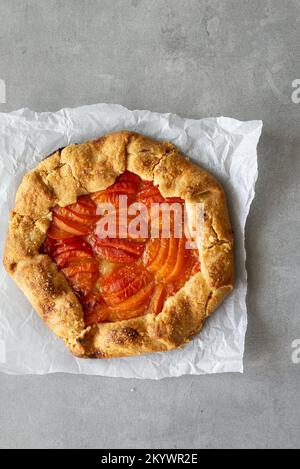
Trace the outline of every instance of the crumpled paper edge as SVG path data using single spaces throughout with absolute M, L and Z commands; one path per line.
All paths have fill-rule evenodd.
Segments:
M 84 366 L 83 361 L 68 355 L 69 362 L 67 370 L 65 363 L 62 367 L 59 362 L 52 363 L 50 367 L 41 369 L 6 369 L 1 362 L 1 352 L 3 354 L 0 328 L 0 370 L 10 374 L 41 374 L 61 372 L 132 378 L 144 378 L 159 379 L 172 376 L 180 376 L 186 374 L 200 374 L 230 372 L 243 372 L 243 358 L 247 323 L 246 306 L 247 282 L 247 273 L 245 268 L 246 254 L 244 246 L 244 234 L 245 224 L 255 193 L 254 189 L 258 174 L 256 146 L 259 139 L 262 127 L 262 121 L 254 121 L 242 122 L 234 119 L 223 117 L 203 119 L 199 120 L 183 119 L 174 114 L 161 114 L 148 111 L 131 111 L 119 105 L 101 104 L 71 109 L 63 109 L 55 113 L 36 113 L 28 109 L 22 109 L 8 114 L 0 115 L 0 136 L 9 131 L 9 125 L 28 131 L 35 130 L 33 137 L 38 139 L 32 145 L 36 156 L 30 166 L 34 167 L 42 156 L 50 153 L 59 147 L 83 141 L 111 131 L 125 129 L 134 130 L 157 138 L 157 131 L 162 134 L 164 139 L 169 139 L 178 145 L 175 139 L 167 136 L 161 128 L 149 133 L 143 130 L 144 123 L 151 121 L 155 124 L 157 117 L 161 120 L 170 123 L 170 127 L 181 129 L 183 135 L 188 128 L 196 127 L 201 123 L 209 127 L 213 122 L 221 128 L 225 133 L 238 135 L 248 127 L 250 132 L 255 133 L 256 144 L 252 144 L 251 155 L 252 163 L 255 167 L 250 184 L 249 194 L 242 219 L 232 221 L 234 226 L 238 223 L 243 234 L 243 238 L 238 241 L 242 244 L 235 249 L 238 254 L 238 286 L 241 296 L 241 325 L 239 325 L 244 332 L 237 355 L 233 357 L 219 357 L 214 366 L 202 359 L 193 363 L 184 361 L 184 357 L 190 352 L 191 348 L 199 347 L 198 340 L 194 340 L 182 350 L 138 357 L 97 361 L 84 360 Z M 96 113 L 99 120 L 102 112 L 102 119 L 106 113 L 115 113 L 116 121 L 115 128 L 109 124 L 96 133 L 87 131 L 82 135 L 80 125 L 74 126 L 76 116 L 86 114 L 91 120 Z M 39 142 L 39 134 L 46 124 L 50 132 L 63 132 L 65 142 L 60 146 L 53 136 L 49 146 Z M 220 314 L 226 303 L 232 301 L 232 294 L 215 314 Z M 61 119 L 61 129 L 57 128 L 55 121 L 57 117 Z M 183 151 L 189 155 L 188 145 L 183 146 L 179 144 Z M 10 122 L 7 127 L 1 125 L 3 118 Z M 62 355 L 68 354 L 62 343 Z M 14 195 L 7 202 L 12 206 Z M 124 125 L 119 122 L 122 114 Z M 146 359 L 147 367 L 141 363 Z M 205 161 L 200 160 L 201 164 L 205 167 Z M 37 320 L 36 315 L 32 316 L 32 320 Z M 53 130 L 50 124 L 53 120 Z M 169 364 L 163 363 L 170 360 Z

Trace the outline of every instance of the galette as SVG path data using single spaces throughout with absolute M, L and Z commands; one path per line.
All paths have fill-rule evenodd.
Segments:
M 183 346 L 201 331 L 207 319 L 234 287 L 233 237 L 225 195 L 221 186 L 210 173 L 193 163 L 170 142 L 159 142 L 133 132 L 121 131 L 80 144 L 72 144 L 47 157 L 32 171 L 26 174 L 17 192 L 15 206 L 11 214 L 4 258 L 5 268 L 26 296 L 41 318 L 58 337 L 64 340 L 68 348 L 75 356 L 85 358 L 111 358 L 166 351 Z

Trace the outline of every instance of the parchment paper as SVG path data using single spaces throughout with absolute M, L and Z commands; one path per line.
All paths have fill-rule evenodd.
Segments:
M 196 374 L 243 371 L 244 340 L 247 324 L 246 296 L 247 280 L 245 265 L 244 230 L 246 220 L 254 194 L 254 188 L 257 177 L 257 156 L 256 149 L 262 127 L 262 121 L 242 122 L 234 119 L 222 117 L 197 120 L 183 119 L 173 114 L 162 114 L 145 111 L 131 111 L 119 105 L 98 104 L 72 109 L 64 109 L 55 113 L 36 113 L 26 108 L 9 114 L 0 114 L 0 246 L 2 255 L 6 235 L 9 212 L 13 206 L 16 190 L 24 174 L 31 169 L 48 154 L 71 143 L 79 143 L 113 131 L 128 129 L 162 140 L 168 139 L 194 160 L 213 172 L 224 186 L 228 196 L 235 236 L 235 248 L 237 275 L 237 284 L 235 290 L 207 322 L 203 332 L 182 350 L 123 359 L 97 360 L 82 360 L 74 358 L 65 348 L 64 344 L 49 331 L 39 318 L 21 292 L 5 272 L 1 263 L 0 272 L 0 371 L 13 374 L 39 374 L 63 372 L 109 376 L 159 379 L 165 377 Z

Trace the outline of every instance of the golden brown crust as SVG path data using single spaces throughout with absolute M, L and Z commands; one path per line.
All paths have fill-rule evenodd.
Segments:
M 47 255 L 37 255 L 31 258 L 22 260 L 18 263 L 13 275 L 15 281 L 25 294 L 40 316 L 55 333 L 57 335 L 67 341 L 73 342 L 84 327 L 82 308 L 65 277 Z
M 165 351 L 179 347 L 189 341 L 192 336 L 201 330 L 207 317 L 211 314 L 233 288 L 234 282 L 233 241 L 225 195 L 222 188 L 213 176 L 189 161 L 175 146 L 168 142 L 158 142 L 138 134 L 124 131 L 107 135 L 96 140 L 78 145 L 71 145 L 55 153 L 40 163 L 37 168 L 25 176 L 16 196 L 16 204 L 11 216 L 4 258 L 5 267 L 51 330 L 64 339 L 73 355 L 85 358 L 104 358 L 135 355 L 150 352 Z M 204 237 L 198 242 L 201 271 L 195 275 L 172 297 L 167 300 L 161 313 L 157 316 L 150 314 L 130 320 L 111 323 L 104 323 L 85 328 L 82 308 L 66 279 L 49 257 L 40 253 L 51 219 L 51 209 L 56 205 L 66 206 L 76 202 L 77 196 L 105 189 L 112 184 L 127 169 L 135 173 L 145 180 L 154 180 L 164 197 L 182 197 L 186 202 L 189 221 L 193 220 L 196 203 L 202 202 L 204 209 Z

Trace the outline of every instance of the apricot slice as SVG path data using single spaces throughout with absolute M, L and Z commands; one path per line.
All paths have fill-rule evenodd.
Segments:
M 121 175 L 119 176 L 114 184 L 104 191 L 109 192 L 116 192 L 128 194 L 134 194 L 136 193 L 141 182 L 141 180 L 139 176 L 135 174 L 128 171 L 126 171 Z
M 119 206 L 119 196 L 123 194 L 124 195 L 128 195 L 128 202 L 132 203 L 138 190 L 141 180 L 137 175 L 126 170 L 116 181 L 113 185 L 106 189 L 93 194 L 92 199 L 97 203 L 110 203 L 117 207 Z
M 93 252 L 91 246 L 81 238 L 77 237 L 73 238 L 69 239 L 58 242 L 57 241 L 55 245 L 53 245 L 53 249 L 55 249 L 55 255 L 59 255 L 70 251 L 83 251 L 87 253 L 92 256 Z
M 90 259 L 91 255 L 85 251 L 82 251 L 71 250 L 64 252 L 65 253 L 55 255 L 55 260 L 57 264 L 60 268 L 66 267 L 70 261 L 74 261 L 75 259 L 79 261 L 82 259 L 83 261 L 84 259 L 85 258 Z
M 98 254 L 107 260 L 114 263 L 133 263 L 137 260 L 137 256 L 119 249 L 117 249 L 113 247 L 97 246 L 95 250 L 96 250 L 97 254 Z
M 154 288 L 154 280 L 150 273 L 142 266 L 137 265 L 132 267 L 128 266 L 119 269 L 113 272 L 105 278 L 100 280 L 100 286 L 102 293 L 102 295 L 109 308 L 109 320 L 120 320 L 127 319 L 141 315 L 147 310 L 151 294 Z
M 47 235 L 50 239 L 57 240 L 63 240 L 72 237 L 72 234 L 69 233 L 60 229 L 54 225 L 52 223 L 47 233 Z
M 122 250 L 129 253 L 133 254 L 139 258 L 142 254 L 144 250 L 144 244 L 136 242 L 131 240 L 118 238 L 107 238 L 103 239 L 94 237 L 94 242 L 95 244 L 96 250 L 98 246 L 109 247 L 113 247 L 113 248 Z
M 62 269 L 66 276 L 69 278 L 75 275 L 80 273 L 97 272 L 99 269 L 97 262 L 92 258 L 82 259 L 81 258 L 79 263 L 77 257 L 77 262 L 73 260 L 73 262 L 70 262 L 66 268 Z
M 92 257 L 92 250 L 90 246 L 82 239 L 77 237 L 67 239 L 63 240 L 54 240 L 48 237 L 43 246 L 44 252 L 57 261 L 64 258 L 65 255 L 67 259 L 83 253 L 84 257 L 88 256 Z
M 108 308 L 108 315 L 107 320 L 113 322 L 131 319 L 143 315 L 147 310 L 148 306 L 147 305 L 143 305 L 139 307 L 139 308 L 131 310 L 123 311 L 123 310 Z
M 169 250 L 169 246 L 170 240 L 166 238 L 162 238 L 164 239 L 160 239 L 160 246 L 156 256 L 155 257 L 148 265 L 147 268 L 152 272 L 157 272 L 165 263 L 167 259 Z
M 91 248 L 83 239 L 74 237 L 75 238 L 64 240 L 53 240 L 48 238 L 44 246 L 44 251 L 54 259 L 57 264 L 69 281 L 75 291 L 81 295 L 86 295 L 92 290 L 99 276 L 99 266 L 97 260 L 93 257 L 93 253 Z
M 187 238 L 183 237 L 179 239 L 178 248 L 178 250 L 176 262 L 173 269 L 164 279 L 167 282 L 173 281 L 177 279 L 181 275 L 185 265 L 185 254 L 186 250 L 185 247 L 186 243 L 186 239 Z
M 123 263 L 130 263 L 134 262 L 142 255 L 144 248 L 144 244 L 136 242 L 132 240 L 117 238 L 109 238 L 101 239 L 94 235 L 91 239 L 92 246 L 99 255 L 112 262 Z
M 67 208 L 77 214 L 83 216 L 89 217 L 93 217 L 97 218 L 96 211 L 96 205 L 91 198 L 91 196 L 83 196 L 78 199 L 77 203 L 69 205 Z
M 106 305 L 101 296 L 98 292 L 92 292 L 83 300 L 84 306 L 83 310 L 84 312 L 84 320 L 86 326 L 90 326 L 97 323 L 106 321 L 108 319 L 109 313 L 108 307 Z
M 148 182 L 144 182 L 144 186 L 142 190 L 139 192 L 138 197 L 139 201 L 143 203 L 148 206 L 152 204 L 153 203 L 160 203 L 164 202 L 164 199 L 159 190 L 151 181 L 146 181 Z
M 88 215 L 83 215 L 79 213 L 74 211 L 75 210 L 61 208 L 58 212 L 56 209 L 54 213 L 56 213 L 67 220 L 76 222 L 77 223 L 89 226 L 93 225 L 97 222 L 99 218 L 98 216 Z
M 100 285 L 102 292 L 108 294 L 118 292 L 124 289 L 131 282 L 135 279 L 138 273 L 138 266 L 126 266 L 114 271 L 105 277 L 100 280 Z
M 152 181 L 144 181 L 143 186 L 143 188 L 139 191 L 138 195 L 138 199 L 142 202 L 149 206 L 152 203 L 164 203 L 162 202 L 171 203 L 184 203 L 183 199 L 179 197 L 163 197 L 158 187 L 154 185 Z
M 67 207 L 62 207 L 56 206 L 53 210 L 54 217 L 53 218 L 53 226 L 64 232 L 79 236 L 83 236 L 89 233 L 91 227 L 95 225 L 95 224 L 99 218 L 96 213 L 96 205 L 90 198 L 86 197 L 78 198 L 78 202 Z
M 129 282 L 125 288 L 116 292 L 105 295 L 103 292 L 103 296 L 106 302 L 111 305 L 119 304 L 128 298 L 132 296 L 146 286 L 150 279 L 148 271 L 144 271 L 137 275 L 133 280 Z
M 142 305 L 147 302 L 150 298 L 155 285 L 154 286 L 154 281 L 152 281 L 134 295 L 124 301 L 118 305 L 118 310 L 126 312 L 127 310 L 131 310 L 136 308 Z
M 160 248 L 160 239 L 156 238 L 153 238 L 148 241 L 146 245 L 143 258 L 145 266 L 147 266 L 152 263 L 157 256 L 158 252 Z
M 149 308 L 149 312 L 153 313 L 157 315 L 158 314 L 162 311 L 165 299 L 166 294 L 165 287 L 163 284 L 158 284 L 155 288 L 155 289 L 152 296 Z
M 169 241 L 168 255 L 167 256 L 166 261 L 161 269 L 158 271 L 157 276 L 158 279 L 164 279 L 168 277 L 173 271 L 177 262 L 178 254 L 178 250 L 179 242 L 178 238 L 171 238 Z
M 98 277 L 98 273 L 82 272 L 81 274 L 81 272 L 68 278 L 69 281 L 74 290 L 81 295 L 86 295 L 90 293 L 94 287 L 96 283 Z
M 73 221 L 59 215 L 55 214 L 53 218 L 53 222 L 54 226 L 55 226 L 61 230 L 66 232 L 72 235 L 79 236 L 84 236 L 88 234 L 90 230 L 89 227 L 77 222 Z

